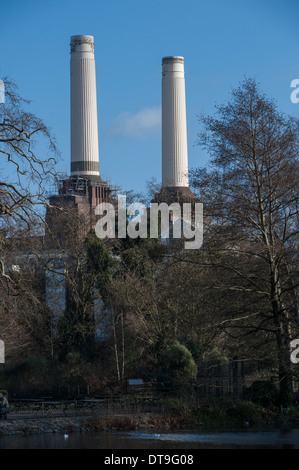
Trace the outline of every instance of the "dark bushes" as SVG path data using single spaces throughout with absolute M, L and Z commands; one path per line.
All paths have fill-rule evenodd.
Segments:
M 276 386 L 271 381 L 265 380 L 256 381 L 252 383 L 252 385 L 244 390 L 243 397 L 244 399 L 249 400 L 260 405 L 268 407 L 271 406 L 276 406 L 278 402 L 278 390 Z

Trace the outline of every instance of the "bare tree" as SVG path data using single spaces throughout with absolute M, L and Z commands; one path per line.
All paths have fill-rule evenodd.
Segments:
M 30 229 L 44 223 L 44 215 L 42 209 L 47 202 L 45 187 L 49 181 L 55 177 L 55 163 L 59 154 L 53 137 L 49 129 L 42 120 L 23 108 L 30 103 L 18 94 L 16 85 L 10 80 L 5 77 L 5 102 L 0 104 L 0 153 L 1 161 L 0 198 L 0 228 L 4 230 L 8 225 L 23 223 Z M 0 272 L 4 276 L 4 262 L 1 254 L 0 263 Z
M 226 296 L 228 292 L 234 293 L 235 304 L 240 309 L 243 301 L 251 300 L 250 310 L 244 311 L 242 326 L 254 333 L 262 330 L 276 340 L 277 357 L 279 370 L 280 398 L 282 405 L 289 402 L 291 382 L 290 341 L 296 330 L 296 291 L 298 281 L 298 122 L 281 114 L 273 101 L 262 94 L 256 82 L 251 79 L 244 79 L 243 83 L 232 92 L 231 100 L 225 105 L 216 107 L 216 116 L 201 117 L 204 128 L 198 143 L 208 149 L 211 154 L 211 170 L 198 169 L 193 172 L 193 183 L 199 189 L 200 197 L 205 206 L 206 213 L 211 220 L 209 245 L 210 261 L 222 276 L 218 278 L 218 286 Z M 231 310 L 236 310 L 232 304 Z

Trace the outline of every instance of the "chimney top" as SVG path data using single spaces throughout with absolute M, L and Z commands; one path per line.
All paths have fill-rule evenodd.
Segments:
M 90 35 L 74 35 L 76 36 L 71 36 L 71 42 L 70 44 L 71 48 L 71 52 L 81 51 L 88 50 L 93 51 L 94 49 L 94 37 Z
M 71 43 L 76 42 L 81 43 L 83 43 L 88 42 L 86 43 L 94 42 L 94 37 L 91 35 L 73 35 L 75 36 L 71 36 Z
M 184 57 L 180 56 L 167 56 L 162 58 L 162 64 L 169 63 L 180 63 L 184 64 Z

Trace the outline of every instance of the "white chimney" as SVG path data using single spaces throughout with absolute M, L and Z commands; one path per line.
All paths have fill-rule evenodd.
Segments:
M 189 187 L 188 176 L 187 130 L 186 121 L 185 77 L 184 76 L 184 57 L 171 56 L 162 58 L 162 186 L 167 187 Z
M 71 37 L 71 53 L 70 70 L 71 92 L 71 175 L 99 175 L 99 159 L 98 136 L 97 105 L 96 86 L 96 78 L 94 54 L 94 40 L 93 36 L 87 35 L 77 35 Z

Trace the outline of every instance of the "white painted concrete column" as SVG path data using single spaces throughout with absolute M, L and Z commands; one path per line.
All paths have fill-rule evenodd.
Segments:
M 184 73 L 184 57 L 172 56 L 162 58 L 162 185 L 168 187 L 189 187 L 188 170 L 187 134 L 186 115 L 185 80 Z
M 94 57 L 94 40 L 93 36 L 85 35 L 71 36 L 71 54 L 70 69 L 71 91 L 71 175 L 99 175 L 99 159 L 98 136 L 97 103 L 95 62 Z

